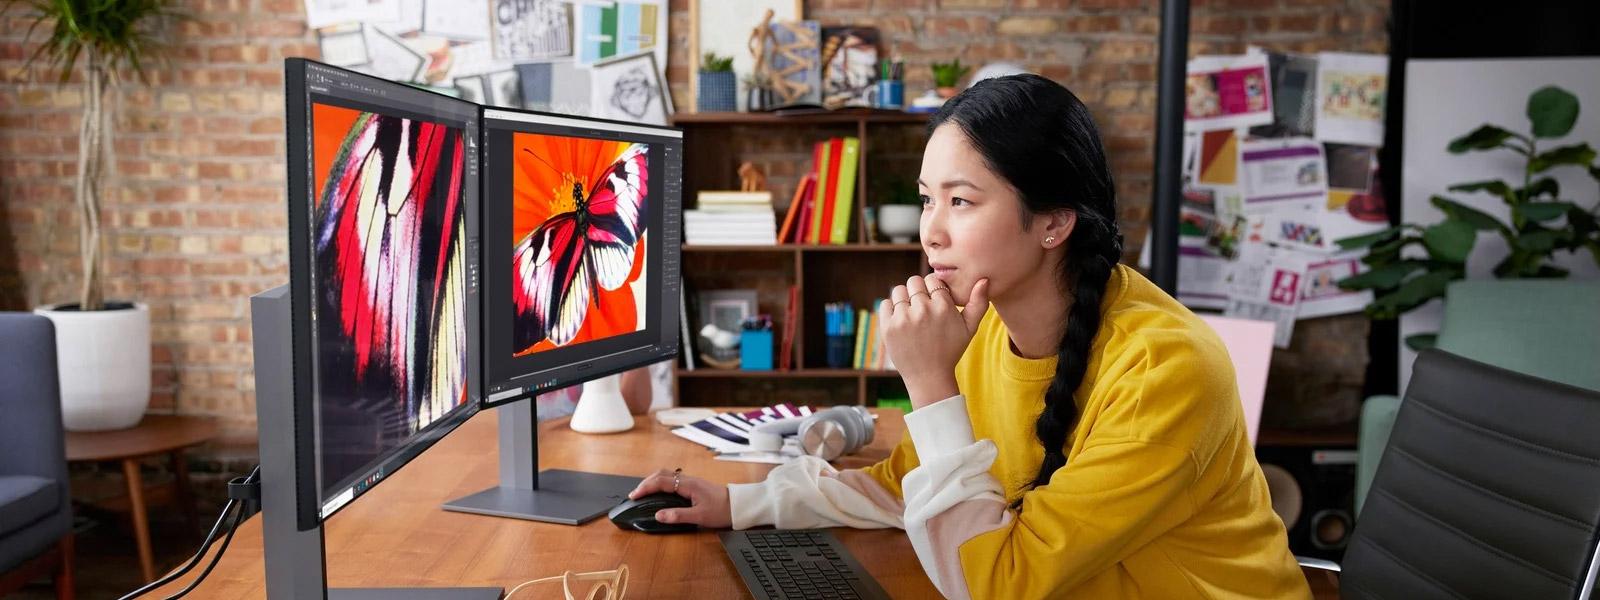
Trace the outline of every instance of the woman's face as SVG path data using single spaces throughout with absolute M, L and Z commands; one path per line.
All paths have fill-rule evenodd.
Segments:
M 1054 277 L 1054 269 L 1041 270 L 1046 254 L 1043 242 L 1048 217 L 1027 215 L 1028 227 L 1023 228 L 1025 209 L 1017 191 L 990 169 L 957 124 L 945 124 L 937 128 L 926 145 L 918 183 L 923 205 L 920 227 L 921 242 L 931 267 L 950 288 L 957 303 L 964 305 L 975 283 L 982 278 L 989 278 L 988 296 L 992 299 L 1003 299 L 1007 292 L 1038 276 Z

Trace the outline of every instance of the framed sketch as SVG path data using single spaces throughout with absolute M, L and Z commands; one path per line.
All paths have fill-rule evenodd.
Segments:
M 471 75 L 473 76 L 458 77 L 453 80 L 453 85 L 458 93 L 456 97 L 478 104 L 487 104 L 486 80 L 488 75 Z
M 689 38 L 691 70 L 689 77 L 691 107 L 698 94 L 698 64 L 705 53 L 712 52 L 733 58 L 734 71 L 740 78 L 751 73 L 755 65 L 755 58 L 751 55 L 748 44 L 753 30 L 760 25 L 767 10 L 773 10 L 772 22 L 790 22 L 803 20 L 803 0 L 690 0 L 690 34 Z M 747 110 L 746 86 L 741 82 L 736 96 L 738 111 Z
M 328 64 L 341 67 L 351 67 L 367 64 L 370 60 L 367 48 L 366 38 L 361 25 L 355 24 L 325 28 L 318 30 L 319 45 L 322 61 Z
M 664 125 L 673 111 L 653 53 L 647 53 L 596 63 L 591 70 L 591 112 L 594 117 Z
M 492 36 L 495 58 L 517 62 L 570 56 L 572 52 L 572 6 L 558 0 L 492 0 Z
M 365 25 L 362 32 L 369 60 L 364 66 L 356 69 L 385 79 L 400 82 L 412 82 L 421 80 L 428 58 L 414 50 L 393 35 L 369 25 Z
M 879 41 L 880 37 L 877 29 L 870 27 L 829 27 L 822 30 L 822 57 L 823 103 L 828 109 L 849 106 L 871 107 L 875 105 L 876 83 L 878 77 Z

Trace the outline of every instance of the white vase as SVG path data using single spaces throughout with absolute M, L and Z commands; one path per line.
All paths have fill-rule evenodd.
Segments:
M 919 233 L 922 208 L 918 206 L 895 204 L 886 204 L 878 208 L 878 226 L 880 231 L 891 239 L 892 243 L 909 243 L 914 235 Z
M 611 375 L 586 382 L 577 406 L 570 422 L 571 429 L 584 433 L 612 433 L 630 430 L 634 424 L 634 419 L 620 391 L 621 375 Z
M 64 426 L 68 431 L 101 431 L 129 428 L 139 423 L 149 403 L 151 382 L 150 318 L 147 304 L 135 303 L 129 308 L 94 311 L 60 310 L 64 305 L 54 305 L 37 308 L 34 312 L 51 319 L 55 328 L 56 348 Z

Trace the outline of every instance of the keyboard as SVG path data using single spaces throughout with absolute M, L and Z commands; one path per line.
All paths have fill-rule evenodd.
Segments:
M 891 598 L 828 530 L 746 530 L 720 533 L 721 543 L 752 595 L 758 600 L 804 599 L 885 600 Z

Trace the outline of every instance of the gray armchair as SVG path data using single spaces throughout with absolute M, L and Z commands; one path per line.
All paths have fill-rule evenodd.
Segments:
M 54 326 L 48 318 L 30 314 L 0 313 L 0 597 L 35 579 L 53 574 L 58 598 L 73 598 L 71 512 L 57 367 Z
M 1354 530 L 1339 579 L 1342 598 L 1591 598 L 1600 564 L 1600 439 L 1594 428 L 1600 421 L 1600 392 L 1507 370 L 1436 350 L 1420 354 L 1363 513 Z M 1322 560 L 1302 566 L 1327 568 Z

